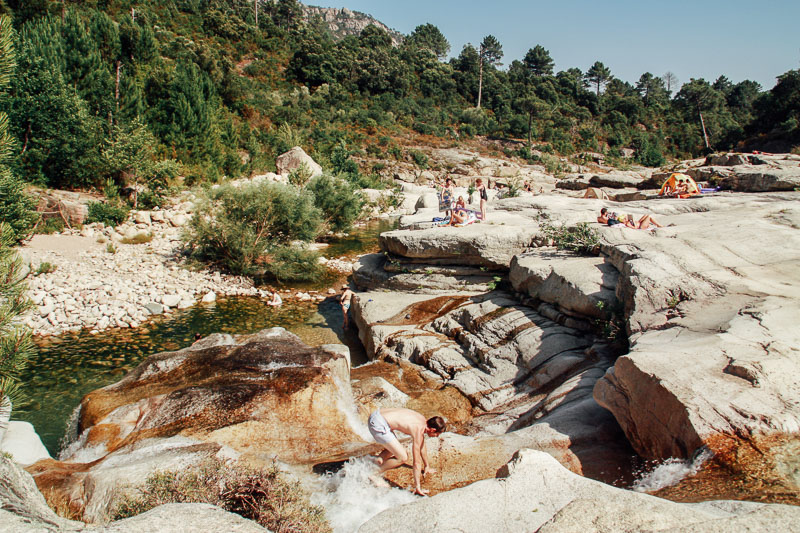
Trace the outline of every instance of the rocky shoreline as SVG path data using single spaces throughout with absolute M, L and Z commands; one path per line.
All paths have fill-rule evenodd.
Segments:
M 213 303 L 218 297 L 239 296 L 270 298 L 270 291 L 255 287 L 251 279 L 204 269 L 190 268 L 180 251 L 182 227 L 192 215 L 193 203 L 188 195 L 166 210 L 132 212 L 128 222 L 114 228 L 95 223 L 54 235 L 37 235 L 20 250 L 31 272 L 27 280 L 30 296 L 36 307 L 22 319 L 33 331 L 34 335 L 53 335 L 84 329 L 94 334 L 108 328 L 137 328 L 151 317 L 203 303 Z M 328 292 L 281 290 L 282 298 L 304 301 L 320 301 L 329 296 Z M 352 262 L 346 258 L 323 259 L 327 268 L 345 275 L 352 271 Z

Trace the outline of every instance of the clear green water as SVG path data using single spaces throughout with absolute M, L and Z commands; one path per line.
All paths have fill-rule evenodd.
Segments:
M 92 336 L 86 331 L 36 339 L 39 354 L 32 360 L 22 376 L 27 400 L 14 407 L 12 419 L 31 422 L 52 456 L 56 456 L 71 415 L 86 393 L 118 381 L 150 354 L 181 349 L 192 344 L 197 333 L 203 336 L 213 333 L 248 334 L 270 327 L 281 326 L 295 333 L 307 344 L 345 343 L 350 347 L 354 365 L 364 361 L 363 349 L 354 330 L 343 331 L 341 308 L 332 296 L 319 303 L 301 303 L 288 300 L 279 308 L 271 308 L 258 298 L 239 297 L 222 299 L 212 304 L 202 304 L 155 319 L 136 329 L 111 329 Z M 394 227 L 393 221 L 377 221 L 354 231 L 346 238 L 333 242 L 321 252 L 329 258 L 362 254 L 376 249 L 377 235 Z

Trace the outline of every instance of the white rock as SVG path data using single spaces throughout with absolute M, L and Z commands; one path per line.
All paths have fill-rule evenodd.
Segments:
M 181 300 L 181 296 L 177 294 L 166 295 L 162 296 L 161 301 L 162 304 L 167 307 L 174 307 L 179 304 Z
M 204 295 L 202 299 L 203 304 L 204 303 L 210 303 L 216 301 L 217 297 L 215 293 L 212 291 L 210 291 Z

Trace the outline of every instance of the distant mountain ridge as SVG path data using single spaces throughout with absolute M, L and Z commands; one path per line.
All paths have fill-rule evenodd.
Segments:
M 350 35 L 354 35 L 358 36 L 364 28 L 371 24 L 386 31 L 390 35 L 393 45 L 398 45 L 405 39 L 403 34 L 387 26 L 373 17 L 367 14 L 345 8 L 325 8 L 321 7 L 304 5 L 304 16 L 307 20 L 317 16 L 324 22 L 335 39 L 338 40 Z

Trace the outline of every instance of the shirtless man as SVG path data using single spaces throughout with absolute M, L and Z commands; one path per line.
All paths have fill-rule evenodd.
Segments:
M 380 467 L 380 474 L 408 463 L 408 455 L 405 448 L 398 440 L 393 431 L 399 431 L 412 437 L 412 460 L 414 483 L 414 493 L 422 496 L 427 495 L 429 491 L 422 489 L 420 485 L 421 479 L 427 474 L 437 472 L 429 464 L 425 442 L 425 436 L 436 437 L 446 430 L 446 423 L 439 415 L 426 420 L 424 416 L 417 412 L 406 408 L 389 408 L 375 410 L 369 417 L 368 428 L 374 439 L 385 447 L 378 457 L 378 463 Z
M 342 309 L 343 315 L 343 328 L 346 329 L 348 328 L 348 313 L 350 306 L 353 293 L 347 285 L 341 287 L 342 292 L 340 296 L 340 304 Z

